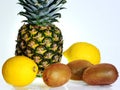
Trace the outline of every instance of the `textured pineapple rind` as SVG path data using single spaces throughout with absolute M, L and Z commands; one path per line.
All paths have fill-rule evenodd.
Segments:
M 34 60 L 38 66 L 39 70 L 37 77 L 38 76 L 42 76 L 42 74 L 44 70 L 48 65 L 59 62 L 61 61 L 63 49 L 63 40 L 61 32 L 59 28 L 52 24 L 48 26 L 40 26 L 28 24 L 24 24 L 20 29 L 18 35 L 16 47 L 16 50 L 15 54 L 18 55 L 23 55 L 28 57 Z

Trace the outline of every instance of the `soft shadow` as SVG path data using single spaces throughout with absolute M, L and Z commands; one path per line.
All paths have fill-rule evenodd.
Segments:
M 68 90 L 68 88 L 64 85 L 65 86 L 55 87 L 53 88 L 49 87 L 46 85 L 42 83 L 43 84 L 32 84 L 28 86 L 24 87 L 13 87 L 14 89 L 12 90 Z
M 33 85 L 29 85 L 31 86 L 23 87 L 14 87 L 14 89 L 12 90 L 68 90 L 67 87 L 63 86 L 52 88 L 51 88 L 47 86 L 41 86 Z
M 94 86 L 90 85 L 87 84 L 82 81 L 70 81 L 68 85 L 66 86 L 70 89 L 68 90 L 112 90 L 111 85 L 98 85 Z
M 38 84 L 31 84 L 31 85 L 24 87 L 14 87 L 14 90 L 49 90 L 49 87 L 45 85 L 41 84 L 42 85 Z
M 69 89 L 65 86 L 61 86 L 59 87 L 51 88 L 48 90 L 67 90 Z

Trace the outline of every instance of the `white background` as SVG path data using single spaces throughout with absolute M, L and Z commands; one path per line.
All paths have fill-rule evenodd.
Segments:
M 98 47 L 101 53 L 101 63 L 104 62 L 111 63 L 115 65 L 117 68 L 119 72 L 120 70 L 120 62 L 119 64 L 120 58 L 120 39 L 119 41 L 120 35 L 120 0 L 68 0 L 66 5 L 65 6 L 67 9 L 61 11 L 62 15 L 62 18 L 61 18 L 59 23 L 56 24 L 61 30 L 63 34 L 64 42 L 64 50 L 66 50 L 72 43 L 83 41 L 91 43 Z M 4 81 L 2 77 L 1 70 L 2 66 L 6 59 L 10 57 L 14 56 L 15 47 L 17 35 L 18 30 L 23 23 L 20 22 L 24 19 L 24 18 L 16 14 L 23 9 L 22 8 L 21 6 L 17 4 L 18 0 L 1 0 L 0 5 L 0 89 L 3 90 L 10 90 L 11 86 L 7 85 Z M 78 89 L 85 90 L 94 90 L 119 90 L 118 84 L 120 84 L 119 78 L 113 85 L 100 87 L 100 89 L 95 87 L 90 86 L 86 87 L 78 83 L 74 84 L 76 83 L 69 82 L 66 88 L 62 87 L 56 89 L 59 90 L 75 90 L 73 89 L 80 90 Z M 65 59 L 63 56 L 63 63 Z M 25 89 L 23 90 L 27 90 L 29 89 Z M 36 89 L 34 90 L 38 90 L 40 89 Z M 24 89 L 19 89 L 22 90 Z

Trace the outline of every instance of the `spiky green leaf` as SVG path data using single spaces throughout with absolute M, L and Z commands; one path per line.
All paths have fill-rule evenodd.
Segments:
M 19 4 L 22 5 L 25 10 L 26 11 L 21 11 L 19 14 L 26 17 L 27 19 L 28 20 L 23 20 L 26 22 L 36 24 L 34 23 L 39 24 L 47 24 L 52 23 L 58 21 L 58 18 L 61 18 L 61 14 L 57 12 L 63 9 L 66 9 L 62 6 L 66 3 L 66 0 L 19 0 Z

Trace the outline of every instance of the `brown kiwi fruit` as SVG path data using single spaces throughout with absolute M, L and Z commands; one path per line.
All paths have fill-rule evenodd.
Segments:
M 89 62 L 90 61 L 83 60 L 75 60 L 71 62 L 70 62 L 67 64 L 71 70 L 72 75 L 71 78 L 73 80 L 82 80 L 82 76 L 85 69 L 91 66 L 92 66 L 94 65 Z
M 102 63 L 102 64 L 95 65 L 88 68 L 84 71 L 83 76 L 83 80 L 87 83 L 91 85 L 106 85 L 114 83 L 117 79 L 118 77 L 118 72 L 115 66 L 111 64 L 106 63 Z
M 45 83 L 46 84 L 51 87 L 57 87 L 62 85 L 69 81 L 69 80 L 71 76 L 71 72 L 70 68 L 66 65 L 61 63 L 57 63 L 49 65 L 44 71 L 43 74 L 43 80 Z

